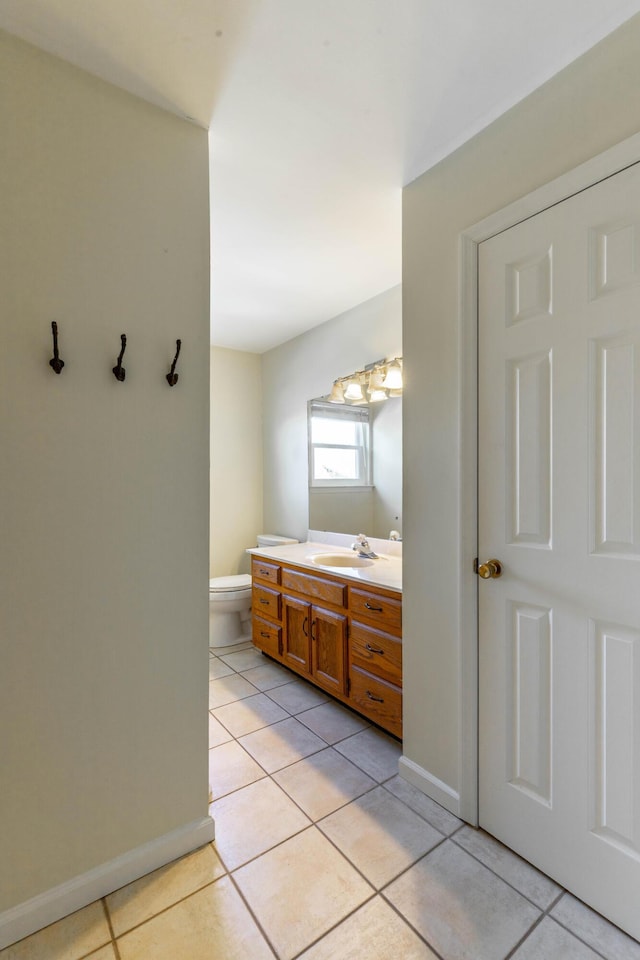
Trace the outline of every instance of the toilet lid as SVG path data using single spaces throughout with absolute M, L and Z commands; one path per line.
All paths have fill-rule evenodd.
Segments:
M 236 591 L 250 588 L 252 580 L 250 574 L 242 574 L 240 575 L 225 576 L 210 579 L 210 593 L 223 593 Z

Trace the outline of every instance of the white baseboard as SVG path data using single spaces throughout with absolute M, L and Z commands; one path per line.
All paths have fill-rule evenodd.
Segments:
M 399 763 L 399 775 L 416 787 L 425 794 L 455 815 L 460 817 L 460 795 L 448 785 L 408 758 L 401 756 Z
M 214 840 L 214 821 L 208 816 L 177 829 L 38 895 L 0 914 L 0 950 L 152 871 Z

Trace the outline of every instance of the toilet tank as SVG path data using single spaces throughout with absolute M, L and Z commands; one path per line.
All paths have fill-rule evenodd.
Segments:
M 299 541 L 295 539 L 272 534 L 259 534 L 257 537 L 257 545 L 261 547 L 272 546 L 281 546 L 298 543 Z

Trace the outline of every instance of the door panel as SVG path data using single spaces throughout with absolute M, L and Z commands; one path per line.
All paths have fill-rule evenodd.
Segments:
M 637 165 L 479 245 L 479 557 L 500 559 L 503 577 L 479 582 L 479 801 L 482 826 L 636 937 L 640 937 L 640 453 L 640 175 Z
M 315 606 L 312 609 L 312 673 L 317 682 L 331 692 L 346 695 L 345 675 L 346 643 L 346 616 Z
M 308 673 L 310 669 L 310 633 L 311 605 L 283 594 L 283 619 L 284 623 L 283 636 L 283 657 L 285 662 L 294 669 Z

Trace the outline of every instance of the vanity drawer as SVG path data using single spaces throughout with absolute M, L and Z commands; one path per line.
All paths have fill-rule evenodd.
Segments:
M 402 601 L 370 591 L 366 591 L 349 587 L 349 603 L 350 613 L 353 618 L 363 619 L 379 625 L 388 632 L 400 635 L 402 623 Z
M 367 715 L 370 719 L 398 737 L 402 737 L 402 690 L 396 686 L 389 683 L 353 665 L 350 672 L 350 700 L 356 709 Z
M 274 619 L 279 621 L 281 618 L 281 596 L 279 592 L 261 586 L 257 584 L 253 584 L 252 595 L 252 611 L 254 616 L 267 615 Z
M 382 632 L 352 621 L 350 631 L 349 647 L 350 651 L 350 663 L 370 672 L 397 685 L 402 687 L 402 641 Z
M 312 600 L 320 600 L 338 607 L 344 607 L 346 603 L 347 589 L 345 584 L 339 582 L 317 577 L 284 567 L 282 571 L 282 588 L 301 594 Z
M 268 581 L 276 584 L 280 584 L 281 570 L 280 565 L 267 562 L 258 557 L 252 557 L 252 578 Z
M 252 616 L 252 636 L 253 644 L 267 654 L 274 657 L 279 657 L 282 652 L 282 628 L 265 620 L 258 616 Z

